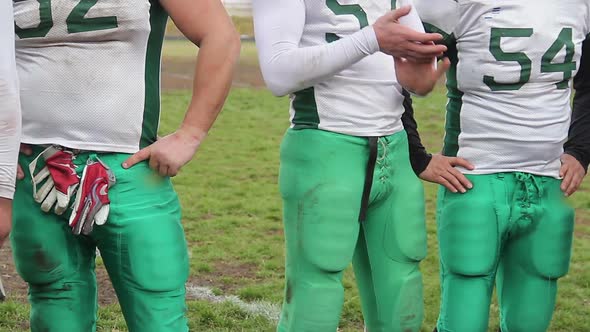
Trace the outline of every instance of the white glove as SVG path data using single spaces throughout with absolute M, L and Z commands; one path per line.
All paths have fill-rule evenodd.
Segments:
M 66 210 L 79 184 L 80 179 L 76 172 L 76 167 L 73 163 L 74 156 L 72 152 L 62 150 L 55 146 L 51 146 L 45 150 L 29 164 L 29 170 L 32 178 L 33 190 L 33 195 L 36 202 L 41 204 L 41 209 L 45 212 L 49 212 L 53 205 L 56 205 L 54 210 L 57 215 L 63 214 Z M 35 175 L 38 159 L 42 157 L 45 159 L 45 166 Z M 38 191 L 37 186 L 43 182 L 45 181 Z

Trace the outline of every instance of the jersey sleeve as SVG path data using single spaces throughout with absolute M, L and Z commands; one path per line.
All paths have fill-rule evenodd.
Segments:
M 12 199 L 15 187 L 17 161 L 18 155 L 20 136 L 21 123 L 20 104 L 18 90 L 14 49 L 14 26 L 12 12 L 12 1 L 2 1 L 0 4 L 0 197 Z
M 275 95 L 280 96 L 308 88 L 328 78 L 352 65 L 367 56 L 379 51 L 379 47 L 375 33 L 371 26 L 366 27 L 335 42 L 308 47 L 299 46 L 305 23 L 305 5 L 303 0 L 253 0 L 253 12 L 255 35 L 261 69 L 266 85 Z
M 413 0 L 414 4 L 427 32 L 440 33 L 447 39 L 454 34 L 459 17 L 459 10 L 457 0 Z
M 564 147 L 565 152 L 576 158 L 587 171 L 590 161 L 590 38 L 587 38 L 583 45 L 581 63 L 580 68 L 574 80 L 574 87 L 576 91 L 573 104 L 572 122 L 570 126 L 569 137 Z
M 403 104 L 404 112 L 401 119 L 408 138 L 410 161 L 413 171 L 417 176 L 425 170 L 432 159 L 432 155 L 428 153 L 426 149 L 423 145 L 418 130 L 418 126 L 414 116 L 414 111 L 410 94 L 405 90 L 402 91 L 404 98 Z

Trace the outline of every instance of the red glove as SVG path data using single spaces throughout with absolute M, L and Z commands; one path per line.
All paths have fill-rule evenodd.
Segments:
M 68 224 L 73 228 L 73 232 L 77 235 L 82 234 L 88 235 L 93 230 L 94 224 L 103 225 L 107 220 L 109 212 L 110 201 L 108 195 L 108 190 L 116 181 L 114 174 L 97 156 L 94 161 L 91 156 L 88 161 L 83 173 L 80 186 L 73 207 L 73 211 Z

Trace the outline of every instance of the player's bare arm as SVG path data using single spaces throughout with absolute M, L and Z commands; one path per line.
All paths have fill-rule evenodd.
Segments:
M 214 0 L 193 1 L 189 0 L 161 0 L 162 4 L 181 32 L 200 48 L 199 52 L 193 86 L 193 95 L 184 120 L 181 126 L 176 132 L 162 138 L 155 143 L 137 152 L 124 163 L 123 167 L 128 168 L 143 160 L 149 160 L 150 167 L 163 176 L 175 176 L 183 166 L 191 160 L 216 119 L 221 110 L 230 88 L 235 65 L 239 55 L 240 45 L 239 37 L 221 2 Z
M 431 92 L 435 85 L 443 76 L 450 66 L 450 62 L 448 58 L 444 58 L 437 66 L 433 66 L 433 61 L 437 61 L 433 57 L 430 62 L 413 62 L 401 57 L 395 57 L 395 64 L 397 80 L 406 89 L 419 96 L 424 96 Z

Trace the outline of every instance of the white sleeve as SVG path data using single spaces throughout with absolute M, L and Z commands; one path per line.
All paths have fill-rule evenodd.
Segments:
M 412 0 L 428 32 L 433 32 L 442 33 L 446 37 L 454 34 L 459 17 L 459 6 L 456 0 Z
M 16 170 L 19 147 L 21 124 L 20 103 L 19 98 L 14 49 L 14 25 L 12 11 L 12 1 L 0 1 L 0 197 L 12 199 L 14 193 L 16 176 Z
M 305 21 L 305 5 L 303 0 L 253 0 L 253 12 L 256 43 L 259 54 L 260 65 L 263 76 L 267 86 L 275 95 L 281 96 L 307 88 L 330 77 L 352 65 L 368 55 L 378 52 L 379 46 L 372 25 L 332 43 L 308 47 L 300 47 L 300 40 L 303 32 Z

